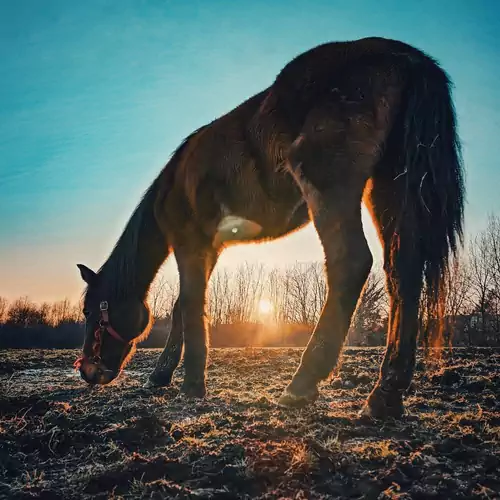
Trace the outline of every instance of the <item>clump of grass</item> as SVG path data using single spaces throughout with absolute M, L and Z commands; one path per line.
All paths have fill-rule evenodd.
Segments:
M 336 436 L 328 436 L 326 439 L 317 441 L 320 446 L 325 450 L 330 453 L 337 453 L 341 451 L 342 447 L 342 445 L 339 439 L 339 435 L 338 432 Z
M 284 472 L 287 474 L 294 474 L 302 472 L 305 473 L 313 469 L 317 462 L 317 458 L 315 454 L 307 447 L 305 443 L 297 443 L 292 449 L 292 453 L 290 467 Z
M 392 440 L 378 440 L 380 441 L 363 442 L 359 442 L 359 444 L 351 448 L 351 452 L 356 453 L 360 456 L 361 459 L 369 461 L 382 461 L 385 463 L 392 461 L 398 454 L 392 447 Z

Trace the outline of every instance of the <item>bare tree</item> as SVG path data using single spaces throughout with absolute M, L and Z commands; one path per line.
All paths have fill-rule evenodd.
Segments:
M 480 317 L 478 328 L 484 337 L 487 333 L 487 321 L 488 299 L 491 295 L 491 292 L 494 288 L 494 267 L 491 261 L 490 241 L 487 231 L 483 231 L 476 236 L 469 248 L 469 256 L 470 286 L 473 298 L 474 305 L 473 312 L 478 313 Z
M 481 234 L 485 241 L 488 255 L 488 262 L 491 266 L 492 280 L 494 284 L 495 291 L 500 291 L 500 218 L 493 214 L 489 215 L 486 229 Z
M 39 307 L 38 309 L 39 317 L 40 324 L 54 326 L 51 321 L 51 306 L 48 302 L 43 302 Z
M 383 274 L 380 270 L 376 269 L 371 272 L 367 280 L 362 296 L 360 297 L 356 311 L 352 320 L 348 338 L 348 342 L 351 343 L 355 341 L 365 343 L 369 345 L 383 343 L 385 334 L 388 309 L 388 300 L 385 288 L 385 278 Z
M 178 280 L 168 280 L 165 276 L 160 274 L 155 280 L 149 291 L 148 300 L 153 315 L 155 319 L 169 318 L 172 313 L 174 304 L 178 294 Z
M 264 280 L 264 267 L 261 265 L 253 265 L 245 263 L 238 267 L 234 275 L 233 282 L 228 295 L 228 322 L 235 323 L 247 322 L 254 318 L 256 305 L 262 296 Z
M 458 334 L 457 330 L 460 316 L 468 315 L 473 310 L 472 302 L 473 298 L 471 288 L 471 272 L 468 264 L 462 256 L 453 266 L 450 270 L 450 274 L 446 286 L 444 311 L 445 323 L 445 341 L 450 344 L 453 337 L 453 333 Z
M 8 301 L 5 297 L 0 297 L 0 325 L 5 323 L 7 319 L 8 305 Z
M 324 264 L 319 262 L 315 262 L 310 265 L 309 271 L 310 275 L 312 292 L 311 299 L 311 307 L 315 324 L 319 319 L 320 315 L 326 300 L 327 292 L 326 277 Z
M 72 320 L 73 321 L 77 323 L 83 323 L 85 319 L 83 313 L 83 304 L 80 303 L 81 301 L 72 305 L 70 311 L 70 316 Z
M 487 227 L 483 233 L 485 236 L 488 244 L 489 256 L 488 260 L 491 268 L 493 287 L 490 291 L 487 300 L 487 305 L 489 320 L 488 330 L 493 330 L 496 340 L 500 339 L 500 218 L 492 213 L 488 218 Z
M 310 281 L 309 283 L 308 277 L 307 268 L 297 263 L 287 271 L 289 287 L 288 291 L 290 295 L 292 303 L 292 321 L 296 323 L 310 325 L 314 323 L 314 318 L 311 318 Z
M 16 299 L 10 306 L 7 313 L 7 323 L 9 324 L 26 328 L 32 325 L 38 324 L 40 319 L 37 306 L 26 296 Z
M 66 299 L 56 302 L 52 304 L 50 313 L 51 323 L 55 326 L 65 323 L 73 322 L 75 320 L 74 315 L 74 307 L 67 298 Z
M 310 326 L 315 325 L 319 318 L 320 313 L 326 298 L 326 282 L 323 267 L 317 263 L 302 264 L 296 263 L 287 269 L 285 274 L 287 286 L 286 288 L 287 296 L 285 302 L 288 307 L 288 321 Z
M 228 312 L 228 308 L 231 280 L 231 276 L 227 269 L 217 269 L 212 275 L 209 284 L 209 288 L 207 296 L 208 307 L 210 322 L 213 325 L 220 325 L 228 322 L 229 313 Z
M 273 318 L 276 323 L 287 323 L 291 322 L 291 318 L 290 295 L 289 291 L 290 287 L 289 278 L 289 274 L 281 269 L 275 268 L 269 272 L 266 278 L 267 284 L 267 293 L 274 307 Z

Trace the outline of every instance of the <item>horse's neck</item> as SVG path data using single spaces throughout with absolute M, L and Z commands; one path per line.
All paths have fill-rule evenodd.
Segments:
M 156 181 L 150 188 L 128 222 L 113 251 L 100 270 L 109 289 L 110 296 L 128 297 L 132 296 L 145 299 L 150 286 L 162 264 L 168 256 L 169 248 L 166 238 L 156 220 L 154 213 L 154 207 L 158 184 Z
M 140 297 L 145 299 L 150 286 L 169 253 L 169 246 L 167 241 L 156 221 L 153 214 L 151 214 L 152 221 L 151 222 L 152 227 L 142 229 L 137 250 L 135 259 L 136 265 L 136 291 Z

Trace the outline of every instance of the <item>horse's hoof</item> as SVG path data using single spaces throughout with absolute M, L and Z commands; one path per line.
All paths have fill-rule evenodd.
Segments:
M 383 420 L 388 418 L 399 419 L 403 418 L 404 414 L 404 408 L 402 398 L 402 394 L 399 392 L 387 392 L 376 389 L 373 390 L 359 414 L 360 419 L 379 419 Z
M 150 388 L 168 387 L 171 385 L 171 381 L 172 377 L 171 376 L 165 377 L 154 377 L 150 376 L 143 386 L 145 388 Z
M 278 405 L 281 406 L 291 408 L 303 408 L 315 402 L 319 396 L 317 389 L 313 392 L 308 394 L 303 395 L 299 395 L 292 393 L 288 388 L 283 391 L 278 401 Z
M 143 384 L 143 388 L 148 389 L 156 388 L 164 386 L 161 384 L 159 384 L 149 379 Z
M 365 403 L 362 408 L 359 412 L 358 415 L 358 419 L 361 421 L 366 421 L 374 419 L 373 413 L 371 408 L 369 404 Z
M 190 398 L 196 398 L 203 399 L 206 395 L 206 388 L 204 383 L 198 383 L 200 382 L 194 383 L 184 382 L 181 387 L 181 392 L 185 395 Z

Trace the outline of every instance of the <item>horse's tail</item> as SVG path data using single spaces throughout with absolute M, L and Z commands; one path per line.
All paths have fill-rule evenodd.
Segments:
M 461 150 L 457 131 L 455 113 L 451 95 L 451 83 L 446 73 L 431 59 L 425 56 L 410 59 L 410 77 L 403 92 L 398 122 L 388 143 L 389 155 L 396 153 L 400 171 L 395 173 L 399 178 L 396 184 L 403 207 L 392 239 L 391 250 L 397 252 L 398 247 L 414 248 L 419 256 L 423 282 L 420 314 L 426 325 L 424 339 L 427 347 L 442 347 L 445 297 L 451 259 L 456 257 L 458 248 L 463 242 L 463 228 L 465 188 Z M 407 266 L 406 259 L 394 258 L 393 263 L 403 262 Z M 397 273 L 406 273 L 407 269 L 398 269 Z M 403 243 L 400 238 L 408 238 Z

